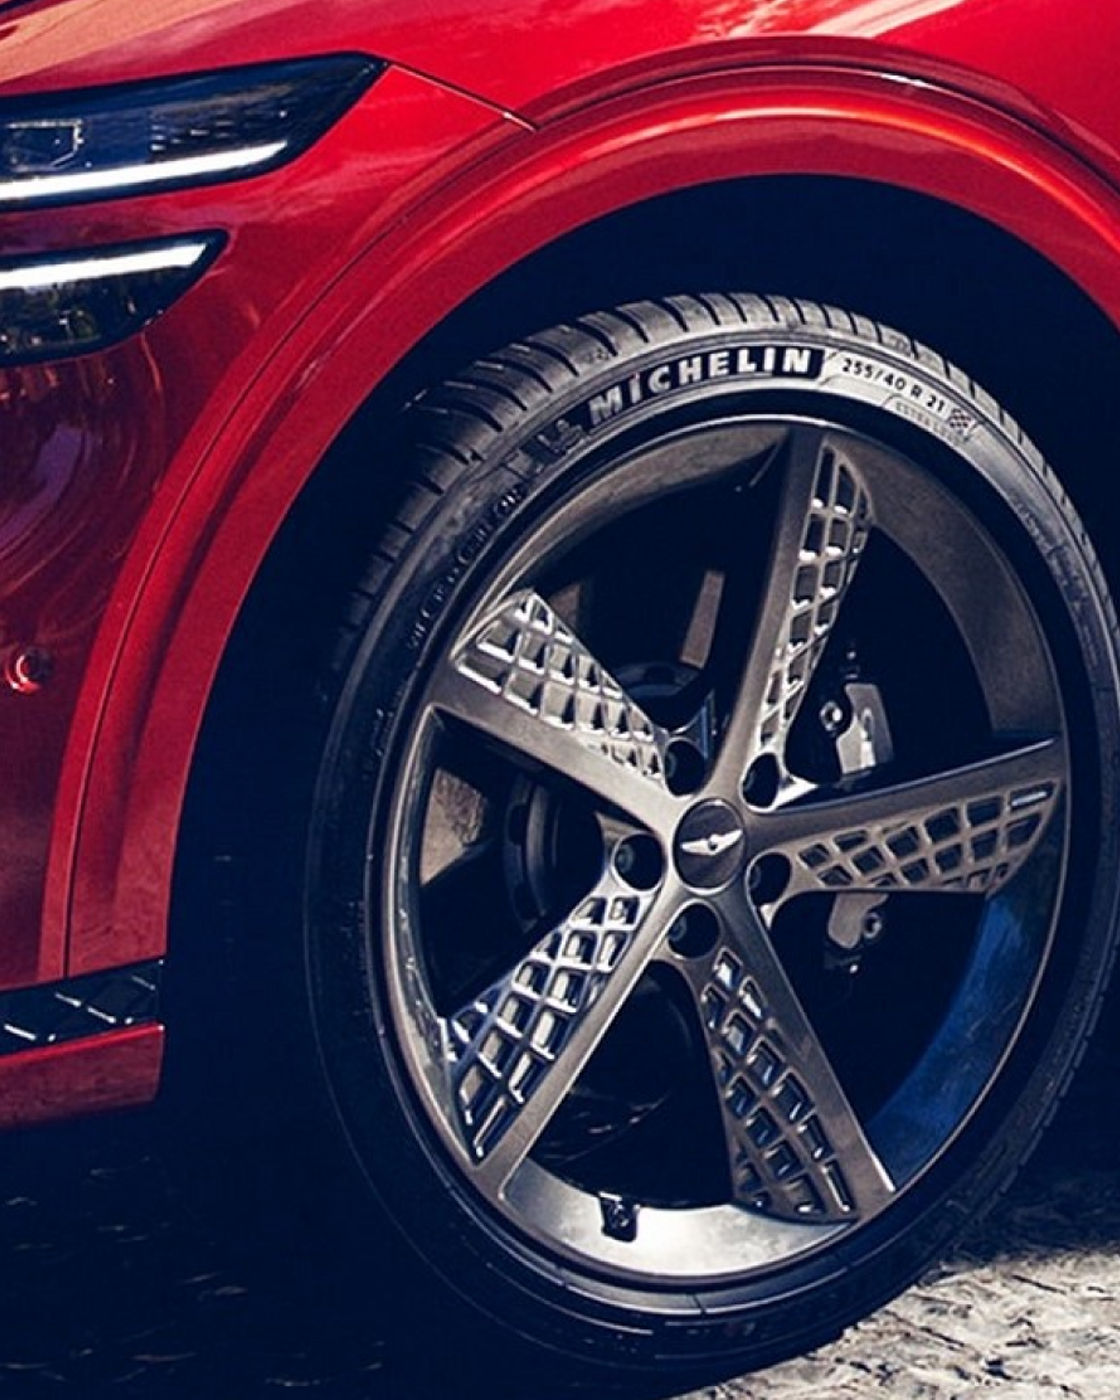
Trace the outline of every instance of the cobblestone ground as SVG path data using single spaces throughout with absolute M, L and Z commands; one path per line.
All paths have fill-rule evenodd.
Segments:
M 304 1394 L 336 1400 L 551 1400 L 560 1393 L 544 1384 L 472 1374 L 469 1340 L 448 1337 L 435 1319 L 429 1332 L 380 1328 L 356 1314 L 344 1290 L 327 1293 L 320 1274 L 297 1259 L 245 1257 L 187 1210 L 153 1141 L 152 1115 L 141 1114 L 9 1138 L 0 1177 L 0 1397 L 142 1397 L 146 1400 L 236 1400 Z M 1010 1196 L 966 1238 L 955 1256 L 886 1310 L 827 1348 L 769 1371 L 694 1392 L 687 1400 L 843 1400 L 875 1394 L 921 1400 L 995 1396 L 1000 1400 L 1115 1400 L 1120 1394 L 1120 1157 L 1115 1091 L 1120 1062 L 1120 1037 L 1111 1025 L 1042 1148 Z
M 1096 1171 L 1070 1172 L 1055 1183 L 1032 1178 L 943 1266 L 870 1321 L 850 1331 L 838 1343 L 764 1374 L 696 1392 L 693 1400 L 863 1400 L 871 1393 L 914 1400 L 946 1400 L 973 1396 L 1005 1400 L 1115 1400 L 1120 1394 L 1120 1208 L 1116 1167 Z

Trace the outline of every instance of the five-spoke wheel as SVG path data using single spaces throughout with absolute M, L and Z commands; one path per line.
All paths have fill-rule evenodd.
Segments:
M 370 1176 L 425 1255 L 463 1292 L 525 1336 L 583 1354 L 608 1353 L 630 1329 L 646 1339 L 613 1357 L 618 1365 L 700 1356 L 763 1360 L 845 1321 L 915 1271 L 947 1235 L 937 1204 L 983 1197 L 1031 1139 L 1048 1107 L 1037 1085 L 1064 1079 L 1102 979 L 1115 880 L 1096 878 L 1101 756 L 1116 740 L 1107 604 L 1069 512 L 1015 431 L 912 345 L 749 298 L 726 298 L 617 312 L 614 357 L 603 354 L 604 328 L 557 331 L 488 360 L 415 410 L 421 477 L 351 661 L 320 783 L 310 869 L 310 942 L 319 1031 L 342 1116 Z M 1055 557 L 1082 560 L 1076 608 Z M 829 1281 L 842 1263 L 853 1283 L 841 1297 Z M 480 1265 L 503 1284 L 479 1298 Z

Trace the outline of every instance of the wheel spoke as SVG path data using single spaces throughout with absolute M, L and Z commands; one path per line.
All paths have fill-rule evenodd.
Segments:
M 540 1135 L 630 993 L 667 928 L 676 895 L 638 892 L 623 884 L 608 870 L 594 889 L 505 975 L 444 1023 L 445 1052 L 460 1135 L 482 1187 L 495 1196 Z
M 725 935 L 709 956 L 685 967 L 696 1000 L 718 1092 L 734 1197 L 739 1203 L 779 1218 L 814 1222 L 851 1221 L 882 1206 L 894 1192 L 893 1184 L 876 1156 L 753 909 L 737 898 L 734 902 L 735 939 Z
M 665 782 L 664 755 L 668 734 L 654 723 L 541 596 L 527 589 L 506 598 L 459 644 L 434 681 L 429 697 L 436 710 L 454 717 L 496 741 L 518 756 L 568 777 L 651 827 L 669 829 L 677 805 Z
M 779 762 L 784 786 L 793 787 L 784 764 L 786 740 L 830 634 L 867 539 L 871 521 L 870 495 L 855 467 L 820 427 L 793 426 L 778 465 L 784 474 L 767 581 L 751 644 L 731 712 L 719 764 L 720 775 L 737 783 L 751 763 L 766 753 Z
M 816 889 L 833 892 L 909 890 L 992 893 L 1008 882 L 1035 850 L 1046 831 L 1065 785 L 1065 747 L 1059 739 L 1048 740 L 935 776 L 821 803 L 808 803 L 758 815 L 753 849 L 784 854 L 791 864 L 791 878 L 785 896 Z

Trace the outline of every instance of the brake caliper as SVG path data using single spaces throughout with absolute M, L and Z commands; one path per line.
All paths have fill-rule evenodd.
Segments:
M 842 776 L 846 778 L 865 773 L 893 759 L 893 747 L 888 720 L 878 685 L 862 678 L 853 652 L 849 651 L 838 696 L 824 700 L 819 711 L 820 723 L 833 742 Z M 886 925 L 881 907 L 888 897 L 885 892 L 844 894 L 835 896 L 827 927 L 826 963 L 831 967 L 855 971 L 864 952 L 882 936 Z

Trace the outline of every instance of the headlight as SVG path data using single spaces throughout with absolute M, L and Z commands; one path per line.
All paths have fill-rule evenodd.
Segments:
M 278 166 L 302 152 L 364 92 L 386 65 L 367 57 L 348 55 L 223 70 L 210 74 L 0 102 L 0 209 L 115 197 L 147 189 L 238 178 Z
M 79 253 L 0 261 L 0 366 L 46 359 L 60 359 L 104 348 L 135 332 L 161 312 L 202 274 L 222 245 L 223 234 L 204 233 L 112 248 L 87 249 Z

